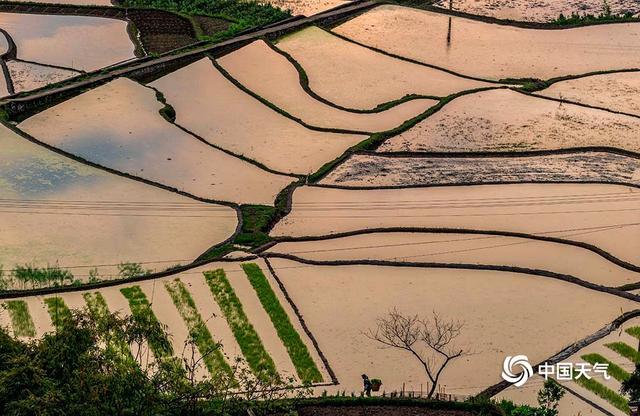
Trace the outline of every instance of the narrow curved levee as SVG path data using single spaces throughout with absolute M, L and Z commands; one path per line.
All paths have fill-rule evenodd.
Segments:
M 299 74 L 295 67 L 283 56 L 277 53 L 262 40 L 258 40 L 219 59 L 218 62 L 237 82 L 276 106 L 309 124 L 320 127 L 373 132 L 389 130 L 418 115 L 438 102 L 432 99 L 415 99 L 378 113 L 354 113 L 335 108 L 315 99 L 306 92 L 300 83 Z M 262 62 L 262 66 L 257 66 L 254 62 Z
M 306 174 L 315 171 L 327 161 L 333 159 L 341 154 L 348 148 L 364 140 L 367 136 L 360 134 L 345 134 L 311 130 L 272 109 L 238 88 L 218 71 L 210 60 L 205 58 L 152 82 L 150 86 L 162 92 L 168 102 L 176 111 L 176 123 L 192 131 L 212 144 L 254 160 L 280 172 Z
M 496 85 L 486 82 L 459 77 L 444 71 L 394 58 L 344 40 L 318 27 L 309 27 L 279 39 L 275 46 L 287 54 L 300 65 L 308 80 L 309 88 L 325 99 L 339 106 L 356 109 L 372 109 L 379 105 L 397 100 L 411 94 L 444 97 L 461 91 Z
M 637 133 L 640 129 L 640 118 L 536 97 L 505 89 L 479 92 L 462 97 L 450 103 L 437 113 L 402 133 L 387 140 L 379 147 L 378 151 L 473 152 L 502 152 L 552 150 L 588 147 L 613 148 L 620 149 L 635 155 L 640 155 L 640 143 L 637 139 Z
M 426 227 L 435 230 L 439 228 L 511 232 L 560 238 L 586 243 L 599 248 L 628 263 L 640 266 L 638 255 L 640 247 L 640 213 L 637 208 L 640 191 L 635 188 L 616 185 L 590 184 L 511 184 L 504 185 L 447 186 L 424 188 L 369 190 L 350 190 L 309 187 L 298 188 L 293 195 L 293 208 L 290 214 L 277 224 L 272 231 L 272 236 L 318 236 L 374 228 L 407 227 Z
M 598 254 L 581 247 L 554 242 L 502 235 L 424 232 L 409 232 L 393 231 L 389 232 L 355 234 L 349 236 L 305 241 L 301 240 L 280 242 L 267 249 L 266 253 L 280 253 L 293 255 L 301 258 L 318 261 L 349 260 L 384 260 L 400 262 L 430 262 L 448 264 L 462 263 L 467 264 L 510 266 L 534 270 L 545 270 L 555 273 L 573 276 L 585 281 L 608 287 L 616 287 L 640 281 L 640 270 L 631 271 L 611 262 Z
M 24 139 L 2 126 L 0 132 L 0 215 L 3 230 L 0 234 L 0 263 L 4 272 L 2 277 L 7 289 L 31 288 L 31 284 L 71 284 L 71 281 L 57 282 L 25 282 L 13 277 L 16 266 L 42 268 L 57 266 L 73 275 L 67 279 L 87 282 L 91 274 L 97 279 L 109 279 L 118 277 L 118 265 L 122 263 L 140 263 L 148 270 L 161 271 L 178 264 L 188 264 L 214 244 L 228 239 L 235 232 L 237 221 L 233 208 L 198 201 L 95 169 L 54 153 Z
M 582 27 L 563 30 L 538 30 L 491 24 L 459 17 L 450 17 L 443 14 L 393 5 L 381 5 L 335 28 L 334 32 L 361 43 L 397 55 L 448 69 L 465 75 L 497 80 L 508 78 L 530 78 L 545 79 L 572 74 L 579 74 L 604 70 L 640 68 L 640 24 L 634 23 Z
M 279 191 L 295 180 L 290 177 L 267 172 L 238 158 L 225 153 L 208 145 L 166 121 L 158 112 L 164 107 L 157 99 L 154 91 L 125 78 L 120 78 L 46 110 L 20 123 L 18 127 L 40 141 L 98 165 L 165 185 L 204 199 L 237 203 L 254 203 L 271 205 Z
M 556 82 L 537 94 L 545 96 L 608 109 L 621 112 L 640 116 L 640 72 L 621 72 L 587 76 L 569 80 Z
M 362 189 L 491 183 L 568 182 L 603 183 L 624 184 L 640 188 L 640 159 L 612 152 L 590 151 L 568 152 L 534 152 L 530 153 L 514 152 L 491 152 L 484 154 L 471 153 L 451 155 L 414 152 L 404 153 L 368 153 L 354 154 L 324 177 L 319 183 L 320 185 L 356 189 Z
M 311 266 L 288 260 L 270 259 L 271 264 L 318 341 L 341 382 L 341 388 L 354 389 L 360 387 L 359 372 L 354 373 L 353 368 L 370 368 L 383 379 L 388 390 L 400 389 L 405 382 L 407 390 L 416 391 L 423 380 L 420 366 L 407 358 L 403 351 L 381 348 L 363 335 L 363 331 L 375 327 L 376 319 L 395 307 L 407 314 L 425 314 L 425 308 L 438 311 L 444 318 L 464 321 L 464 330 L 456 343 L 475 352 L 463 360 L 453 362 L 443 375 L 443 383 L 455 387 L 458 394 L 477 393 L 496 381 L 496 373 L 486 368 L 501 369 L 505 351 L 515 351 L 528 355 L 532 362 L 541 361 L 576 340 L 591 334 L 620 314 L 620 310 L 634 310 L 637 303 L 550 279 L 534 279 L 523 274 L 501 272 L 372 266 L 361 265 L 345 266 Z M 544 336 L 552 332 L 554 337 Z

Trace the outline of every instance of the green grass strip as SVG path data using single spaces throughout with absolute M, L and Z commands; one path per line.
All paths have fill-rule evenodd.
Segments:
M 197 309 L 195 302 L 186 287 L 178 278 L 171 282 L 165 282 L 165 286 L 181 316 L 189 329 L 189 333 L 195 343 L 203 358 L 204 363 L 212 376 L 222 373 L 232 376 L 233 371 L 225 359 L 223 355 L 219 344 L 215 342 L 211 334 Z
M 585 377 L 581 377 L 577 379 L 574 379 L 576 383 L 580 385 L 605 400 L 618 409 L 628 414 L 630 411 L 627 399 L 613 390 L 605 386 L 599 382 L 593 379 L 588 379 Z
M 630 327 L 625 330 L 626 333 L 638 339 L 640 339 L 640 327 L 636 326 L 632 327 Z
M 46 304 L 48 312 L 51 318 L 52 322 L 55 327 L 59 329 L 63 326 L 65 321 L 71 319 L 71 312 L 61 297 L 51 297 L 43 299 L 45 304 Z
M 123 288 L 119 291 L 127 298 L 133 316 L 140 321 L 145 323 L 152 329 L 151 333 L 156 335 L 147 338 L 149 346 L 157 359 L 169 358 L 173 356 L 173 348 L 170 341 L 167 337 L 163 327 L 157 319 L 151 308 L 146 296 L 139 286 L 131 286 L 133 287 Z
M 640 353 L 633 348 L 627 344 L 623 342 L 612 342 L 614 343 L 605 344 L 606 347 L 616 352 L 622 356 L 626 358 L 635 363 L 640 363 Z
M 603 364 L 607 364 L 608 368 L 607 373 L 619 381 L 622 382 L 628 379 L 630 375 L 627 371 L 622 368 L 601 355 L 596 353 L 588 354 L 580 356 L 584 361 L 594 365 L 598 363 Z
M 110 314 L 106 301 L 100 292 L 96 292 L 92 293 L 84 293 L 83 296 L 88 307 L 91 315 L 96 321 L 103 319 Z M 109 336 L 110 338 L 107 342 L 107 348 L 116 355 L 125 361 L 131 362 L 135 362 L 129 346 L 122 337 L 110 330 Z
M 267 279 L 258 265 L 254 263 L 248 263 L 241 265 L 244 271 L 255 291 L 263 307 L 269 316 L 293 363 L 300 380 L 305 383 L 311 383 L 323 381 L 322 375 L 316 366 L 306 346 L 298 333 L 293 326 L 287 314 L 269 283 Z
M 20 300 L 14 300 L 5 302 L 5 306 L 9 313 L 12 323 L 15 336 L 31 337 L 35 337 L 36 333 L 34 324 L 28 309 L 27 302 Z
M 263 380 L 271 380 L 276 379 L 278 375 L 274 362 L 266 350 L 260 338 L 252 324 L 249 321 L 244 311 L 241 303 L 222 269 L 212 271 L 208 271 L 203 274 L 233 333 L 250 368 L 257 377 Z

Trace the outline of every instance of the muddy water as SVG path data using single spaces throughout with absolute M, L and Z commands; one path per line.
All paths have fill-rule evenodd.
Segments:
M 640 281 L 640 273 L 630 271 L 619 266 L 588 250 L 567 245 L 520 238 L 484 235 L 423 233 L 375 233 L 318 241 L 281 243 L 268 250 L 272 252 L 288 253 L 304 258 L 318 260 L 359 260 L 366 259 L 389 260 L 404 262 L 426 262 L 504 265 L 552 271 L 557 273 L 573 275 L 584 280 L 607 286 L 619 286 Z
M 555 280 L 504 272 L 362 266 L 310 266 L 274 258 L 273 265 L 319 343 L 341 382 L 341 388 L 358 391 L 361 386 L 360 374 L 364 370 L 382 379 L 387 391 L 398 390 L 405 384 L 406 390 L 418 391 L 424 380 L 424 371 L 417 361 L 409 359 L 404 351 L 383 348 L 363 335 L 363 331 L 375 327 L 377 318 L 384 315 L 394 307 L 406 314 L 417 314 L 429 318 L 433 309 L 446 319 L 463 321 L 464 326 L 455 344 L 474 353 L 451 364 L 443 374 L 442 384 L 450 391 L 461 394 L 476 393 L 498 381 L 504 357 L 515 352 L 527 355 L 532 362 L 539 362 L 579 339 L 596 331 L 626 310 L 636 309 L 636 303 Z
M 77 279 L 87 280 L 90 269 L 97 265 L 98 273 L 107 278 L 116 272 L 116 265 L 122 262 L 143 262 L 145 268 L 160 271 L 178 263 L 189 263 L 213 245 L 225 239 L 233 233 L 236 223 L 236 214 L 231 208 L 203 203 L 98 170 L 57 155 L 22 138 L 2 126 L 0 133 L 0 261 L 6 273 L 18 265 L 30 264 L 41 267 L 57 264 L 61 267 L 70 269 Z
M 453 9 L 472 14 L 521 21 L 549 22 L 556 20 L 562 13 L 566 18 L 574 13 L 582 15 L 587 14 L 598 15 L 604 12 L 603 0 L 540 0 L 536 1 L 526 0 L 453 0 Z M 612 14 L 624 14 L 628 12 L 636 14 L 640 11 L 640 4 L 634 0 L 607 0 Z M 437 0 L 433 3 L 448 10 L 450 6 L 450 0 Z
M 127 32 L 127 22 L 121 20 L 91 17 L 0 13 L 0 27 L 8 31 L 17 45 L 17 55 L 20 59 L 88 71 L 93 70 L 126 60 L 134 57 L 134 47 Z
M 249 45 L 221 58 L 219 62 L 232 76 L 250 90 L 291 114 L 314 126 L 365 131 L 382 131 L 391 129 L 416 116 L 437 103 L 437 101 L 428 99 L 414 100 L 400 105 L 383 112 L 368 114 L 361 114 L 339 110 L 311 97 L 301 86 L 298 72 L 292 64 L 283 56 L 274 51 L 263 41 L 256 41 Z M 259 67 L 255 62 L 263 62 Z
M 168 103 L 175 107 L 177 115 L 177 123 L 202 136 L 209 142 L 262 163 L 272 169 L 288 173 L 310 173 L 343 153 L 346 149 L 367 138 L 365 135 L 328 133 L 310 130 L 298 123 L 285 117 L 239 89 L 228 80 L 206 58 L 155 81 L 151 85 L 164 93 Z
M 205 144 L 166 121 L 157 112 L 164 106 L 157 101 L 154 91 L 130 80 L 121 78 L 83 94 L 36 115 L 21 123 L 19 127 L 40 140 L 101 165 L 167 185 L 203 198 L 248 203 L 272 204 L 278 192 L 291 182 L 293 178 L 270 174 L 239 159 L 226 154 Z
M 640 265 L 640 213 L 639 207 L 640 190 L 617 185 L 569 184 L 517 184 L 513 185 L 491 185 L 385 190 L 343 190 L 303 187 L 294 192 L 292 213 L 274 227 L 272 235 L 318 235 L 377 227 L 412 226 L 510 231 L 558 237 L 593 244 L 627 261 Z
M 627 73 L 617 73 L 580 78 L 556 83 L 539 93 L 541 95 L 568 100 L 581 103 L 640 116 L 640 72 L 631 72 Z
M 341 39 L 319 28 L 310 27 L 278 40 L 276 46 L 289 54 L 300 63 L 308 76 L 311 89 L 324 98 L 342 106 L 363 109 L 375 108 L 379 104 L 399 99 L 409 94 L 417 94 L 435 96 L 444 96 L 464 90 L 488 86 L 489 84 L 457 77 L 445 72 L 390 57 Z
M 640 118 L 633 117 L 525 95 L 509 90 L 493 90 L 468 95 L 452 101 L 440 111 L 401 134 L 390 139 L 378 148 L 381 152 L 403 150 L 452 152 L 542 150 L 597 146 L 618 148 L 634 152 L 640 152 L 640 144 L 637 133 L 640 129 Z
M 6 63 L 9 69 L 16 93 L 35 89 L 79 75 L 81 72 L 72 71 L 40 65 L 19 61 L 11 60 Z
M 336 28 L 338 33 L 372 46 L 403 56 L 449 69 L 463 74 L 492 79 L 532 77 L 546 79 L 558 76 L 605 70 L 640 67 L 640 25 L 630 24 L 601 25 L 561 30 L 538 30 L 496 25 L 414 9 L 385 5 L 374 9 Z

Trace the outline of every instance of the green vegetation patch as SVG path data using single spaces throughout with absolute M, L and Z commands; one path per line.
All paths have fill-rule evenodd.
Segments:
M 10 301 L 6 301 L 4 305 L 10 316 L 15 336 L 31 337 L 35 337 L 36 333 L 34 324 L 28 309 L 27 302 L 20 300 L 14 300 Z
M 622 368 L 601 355 L 596 353 L 588 354 L 580 356 L 584 361 L 594 365 L 598 363 L 607 364 L 608 368 L 607 373 L 619 381 L 622 382 L 628 379 L 630 375 L 627 371 Z
M 632 327 L 630 327 L 625 330 L 626 333 L 638 339 L 640 339 L 640 327 L 636 326 Z
M 134 361 L 129 345 L 124 339 L 123 336 L 110 328 L 105 328 L 106 332 L 108 336 L 107 341 L 107 349 L 116 356 L 125 361 Z M 92 293 L 84 293 L 83 296 L 88 307 L 92 318 L 98 322 L 108 322 L 104 320 L 110 315 L 107 303 L 102 294 L 98 292 Z
M 198 311 L 194 301 L 191 295 L 183 283 L 178 278 L 171 282 L 165 282 L 165 286 L 181 316 L 189 329 L 189 333 L 196 345 L 202 356 L 206 366 L 212 376 L 225 372 L 228 376 L 232 376 L 232 369 L 226 361 L 221 351 L 220 344 L 215 342 L 210 332 Z
M 41 268 L 30 265 L 16 265 L 13 273 L 13 277 L 16 281 L 21 283 L 23 288 L 29 283 L 33 288 L 51 286 L 61 286 L 75 283 L 74 282 L 74 276 L 70 271 L 62 269 L 56 265 Z
M 291 13 L 277 8 L 269 4 L 264 4 L 253 1 L 225 0 L 120 0 L 120 5 L 127 7 L 148 7 L 172 11 L 192 16 L 206 16 L 223 18 L 232 22 L 227 29 L 210 36 L 199 36 L 202 38 L 217 41 L 229 38 L 246 29 L 258 26 L 267 25 L 291 17 Z
M 588 379 L 585 377 L 581 377 L 575 380 L 575 382 L 605 400 L 618 409 L 628 414 L 630 410 L 628 405 L 628 401 L 621 395 L 597 381 L 593 379 Z
M 276 208 L 270 206 L 258 205 L 242 205 L 240 208 L 241 210 L 243 222 L 241 231 L 235 239 L 233 243 L 240 245 L 253 247 L 257 247 L 270 241 L 270 238 L 268 234 L 269 228 L 276 214 Z
M 616 352 L 622 356 L 626 358 L 635 363 L 640 363 L 640 353 L 630 346 L 625 343 L 621 342 L 612 342 L 614 343 L 605 344 L 606 347 Z
M 46 304 L 48 312 L 51 318 L 53 324 L 58 330 L 67 322 L 71 319 L 71 312 L 61 297 L 52 297 L 43 299 L 45 304 Z
M 219 269 L 214 271 L 208 271 L 204 273 L 205 278 L 231 329 L 252 372 L 259 378 L 263 380 L 272 380 L 278 378 L 278 374 L 273 360 L 265 349 L 263 344 L 253 325 L 249 322 L 242 305 L 225 274 L 223 269 Z
M 245 263 L 242 267 L 251 284 L 256 292 L 263 307 L 269 316 L 276 330 L 279 337 L 285 346 L 294 365 L 299 378 L 303 383 L 311 383 L 323 381 L 322 375 L 316 366 L 306 346 L 298 333 L 293 326 L 287 314 L 262 271 L 258 265 L 254 263 Z
M 155 329 L 149 333 L 158 335 L 152 336 L 147 339 L 149 346 L 157 358 L 161 359 L 173 356 L 173 348 L 164 330 L 163 326 L 157 319 L 151 308 L 146 296 L 139 286 L 131 286 L 133 287 L 123 288 L 119 291 L 127 298 L 134 319 L 150 328 Z

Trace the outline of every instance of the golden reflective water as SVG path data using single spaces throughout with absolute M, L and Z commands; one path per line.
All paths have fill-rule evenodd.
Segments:
M 122 20 L 91 17 L 42 15 L 28 14 L 0 13 L 0 27 L 9 32 L 17 46 L 17 56 L 21 59 L 88 71 L 98 69 L 134 57 L 134 47 L 127 32 L 127 22 Z
M 72 271 L 76 278 L 86 280 L 92 267 L 96 265 L 100 276 L 107 277 L 115 273 L 117 264 L 124 262 L 141 262 L 146 269 L 163 270 L 177 263 L 189 263 L 213 245 L 223 240 L 233 233 L 237 218 L 233 209 L 218 205 L 202 203 L 182 196 L 92 168 L 51 152 L 20 137 L 5 127 L 0 125 L 0 262 L 7 276 L 16 265 L 32 264 L 40 267 L 57 264 Z
M 276 194 L 295 179 L 290 177 L 271 174 L 238 158 L 231 156 L 200 141 L 163 119 L 158 112 L 163 106 L 157 99 L 153 90 L 128 79 L 121 78 L 48 109 L 22 122 L 19 127 L 40 140 L 98 164 L 167 185 L 204 198 L 245 203 L 273 204 Z

